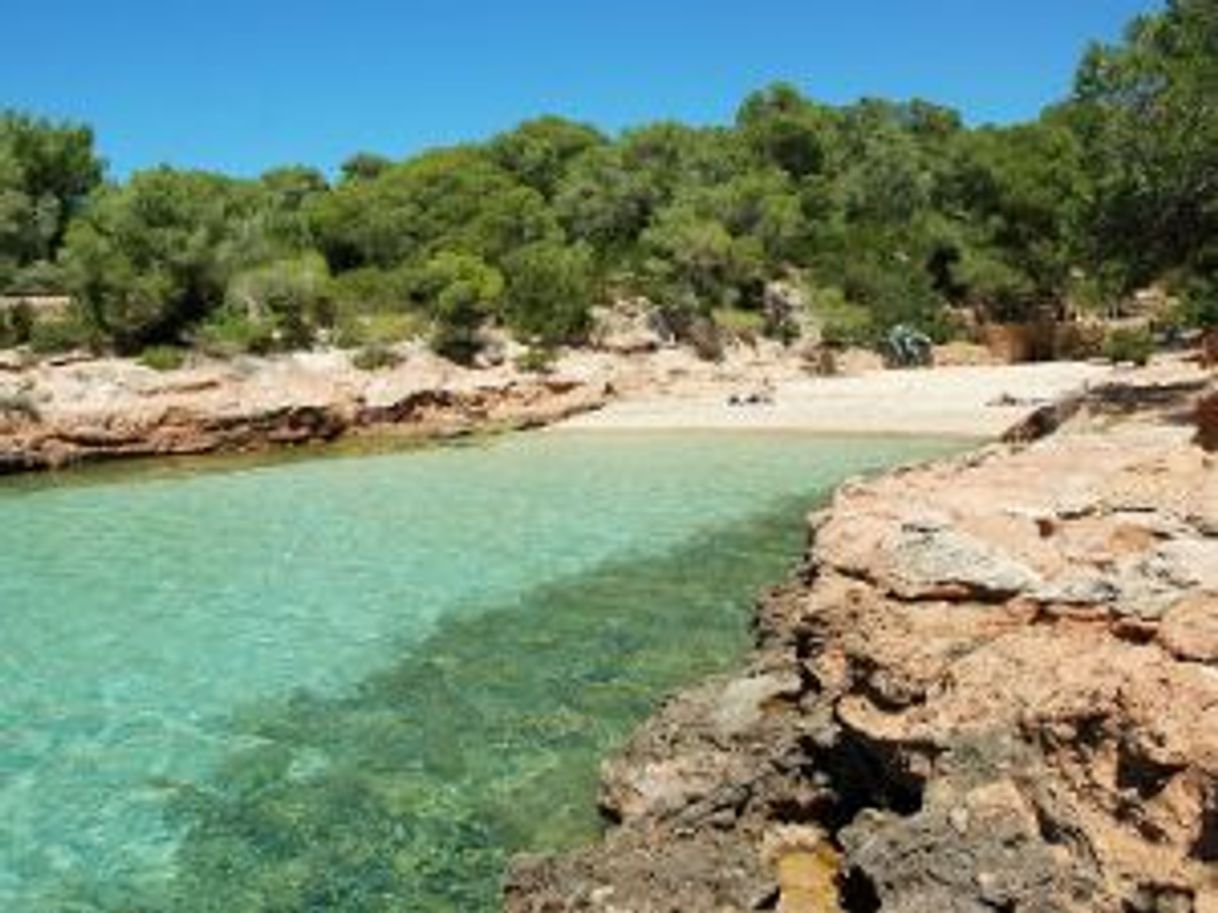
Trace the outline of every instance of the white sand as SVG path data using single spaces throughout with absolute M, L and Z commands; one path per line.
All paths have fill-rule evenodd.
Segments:
M 773 383 L 772 404 L 728 405 L 729 396 L 754 392 L 758 387 L 726 384 L 714 385 L 687 396 L 645 396 L 620 400 L 597 412 L 582 414 L 555 427 L 563 429 L 641 430 L 646 429 L 747 429 L 796 430 L 826 433 L 870 433 L 963 436 L 981 438 L 996 437 L 1028 415 L 1037 405 L 1111 375 L 1112 368 L 1092 363 L 1067 362 L 1042 364 L 879 371 L 854 377 L 783 379 Z M 998 405 L 1006 396 L 1018 400 L 1017 404 Z

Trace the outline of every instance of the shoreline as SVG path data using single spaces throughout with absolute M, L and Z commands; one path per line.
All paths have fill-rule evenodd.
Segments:
M 997 438 L 1035 411 L 1067 394 L 1113 379 L 1120 373 L 1108 367 L 1079 361 L 1020 365 L 943 367 L 877 371 L 850 377 L 811 378 L 785 377 L 771 381 L 760 394 L 771 401 L 732 406 L 728 400 L 754 389 L 746 384 L 705 385 L 681 394 L 658 395 L 647 392 L 613 401 L 597 412 L 571 417 L 555 427 L 593 431 L 616 430 L 759 430 L 904 436 L 937 436 L 966 439 Z
M 1116 913 L 1138 910 L 1218 911 L 1218 740 L 1218 467 L 1191 425 L 1201 395 L 1216 396 L 1213 376 L 1158 366 L 1047 406 L 1063 421 L 1027 427 L 1003 442 L 840 486 L 830 506 L 809 518 L 809 546 L 794 576 L 761 597 L 754 612 L 755 650 L 742 670 L 673 694 L 603 768 L 599 803 L 608 829 L 600 844 L 560 855 L 517 857 L 504 881 L 506 913 L 785 909 L 877 911 L 1016 909 Z M 815 885 L 819 907 L 797 905 Z
M 547 375 L 528 374 L 507 365 L 478 369 L 461 368 L 415 349 L 394 369 L 372 372 L 356 370 L 345 352 L 322 352 L 201 364 L 162 374 L 127 360 L 95 359 L 0 371 L 0 475 L 58 469 L 84 463 L 169 456 L 263 452 L 359 438 L 443 439 L 499 431 L 551 427 L 556 430 L 756 430 L 847 435 L 938 437 L 966 440 L 996 438 L 1049 401 L 1075 390 L 1119 375 L 1109 367 L 1083 363 L 974 367 L 940 367 L 907 371 L 874 371 L 843 377 L 811 378 L 801 361 L 780 349 L 734 351 L 722 362 L 705 362 L 680 349 L 628 355 L 586 351 L 567 352 Z M 768 402 L 730 407 L 729 401 L 763 396 Z

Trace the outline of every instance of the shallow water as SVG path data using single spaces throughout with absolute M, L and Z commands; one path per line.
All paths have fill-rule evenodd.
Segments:
M 559 848 L 595 837 L 595 766 L 668 690 L 733 663 L 747 647 L 747 609 L 757 588 L 779 578 L 798 550 L 806 508 L 846 476 L 959 447 L 935 441 L 811 437 L 792 434 L 547 434 L 501 438 L 481 445 L 341 459 L 71 477 L 0 485 L 0 911 L 473 911 L 494 909 L 503 862 L 513 850 Z

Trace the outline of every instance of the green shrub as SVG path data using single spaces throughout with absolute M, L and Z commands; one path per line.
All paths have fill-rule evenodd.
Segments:
M 7 347 L 25 344 L 29 341 L 35 321 L 32 311 L 28 304 L 21 302 L 11 307 L 0 310 L 0 347 Z
M 418 273 L 417 289 L 428 303 L 435 325 L 431 341 L 432 348 L 441 355 L 462 364 L 470 363 L 481 347 L 478 330 L 497 309 L 504 289 L 503 275 L 479 257 L 455 251 L 443 251 L 433 257 Z
M 186 358 L 186 351 L 180 347 L 164 345 L 146 347 L 140 354 L 138 360 L 140 364 L 157 371 L 167 371 L 178 370 L 184 365 Z
M 402 357 L 396 352 L 384 344 L 378 343 L 372 343 L 362 348 L 352 356 L 352 365 L 358 369 L 365 371 L 373 371 L 394 368 L 402 362 Z
M 594 293 L 593 260 L 591 250 L 585 245 L 566 246 L 551 242 L 540 242 L 515 249 L 504 261 L 504 274 L 506 278 L 506 315 L 509 324 L 521 338 L 538 338 L 548 345 L 579 341 L 590 327 L 590 310 Z
M 712 320 L 727 336 L 752 345 L 764 333 L 766 321 L 764 315 L 757 311 L 735 308 L 722 307 L 712 310 Z
M 1206 280 L 1197 279 L 1190 283 L 1185 290 L 1180 309 L 1181 322 L 1186 325 L 1202 329 L 1208 329 L 1218 326 L 1218 278 Z
M 33 352 L 42 355 L 57 354 L 82 349 L 96 349 L 99 343 L 94 332 L 81 321 L 74 318 L 65 318 L 56 320 L 36 321 L 30 329 L 28 342 Z
M 197 328 L 191 339 L 199 349 L 212 357 L 229 358 L 244 354 L 266 354 L 274 350 L 276 346 L 274 327 L 261 321 L 252 320 L 247 316 L 234 310 L 226 308 L 218 312 Z
M 1104 357 L 1113 363 L 1130 362 L 1138 366 L 1146 366 L 1155 349 L 1155 342 L 1149 329 L 1142 327 L 1118 327 L 1110 331 L 1105 340 L 1103 349 Z
M 334 340 L 335 344 L 343 348 L 357 348 L 375 345 L 386 346 L 423 336 L 427 328 L 427 320 L 416 312 L 378 311 L 363 313 L 345 308 L 339 312 Z
M 814 290 L 812 297 L 812 311 L 821 328 L 822 341 L 828 346 L 841 348 L 870 346 L 876 342 L 876 331 L 870 310 L 847 301 L 842 291 L 834 286 Z
M 548 374 L 552 372 L 557 354 L 554 348 L 542 345 L 529 347 L 526 352 L 516 358 L 514 363 L 517 368 L 523 372 L 539 374 Z
M 429 340 L 430 348 L 436 353 L 458 364 L 471 365 L 475 357 L 481 349 L 481 342 L 476 329 L 463 326 L 456 326 L 440 322 L 434 329 Z
M 335 310 L 330 295 L 330 276 L 324 259 L 317 253 L 311 252 L 293 258 L 281 259 L 239 273 L 229 282 L 226 292 L 227 309 L 235 313 L 244 312 L 250 320 L 270 327 L 272 342 L 276 349 L 291 350 L 307 348 L 313 344 L 318 329 L 333 325 Z

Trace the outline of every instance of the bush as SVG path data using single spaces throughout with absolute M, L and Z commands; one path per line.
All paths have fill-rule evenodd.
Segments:
M 504 260 L 504 272 L 507 280 L 506 301 L 508 322 L 520 337 L 535 337 L 548 345 L 578 341 L 589 328 L 594 281 L 591 250 L 582 245 L 564 246 L 549 242 L 541 242 L 517 249 Z
M 751 345 L 756 343 L 757 339 L 764 334 L 766 323 L 765 317 L 761 312 L 735 308 L 725 308 L 716 308 L 712 313 L 712 318 L 715 324 L 729 337 Z
M 0 309 L 0 347 L 7 347 L 25 344 L 29 341 L 35 321 L 32 311 L 28 304 L 22 302 L 8 308 Z
M 325 262 L 319 254 L 311 252 L 294 258 L 278 260 L 237 274 L 229 283 L 226 293 L 226 302 L 229 310 L 235 312 L 245 311 L 249 320 L 270 326 L 273 345 L 280 349 L 299 349 L 311 346 L 320 327 L 333 325 L 334 309 L 330 296 L 330 276 Z
M 412 293 L 417 282 L 419 270 L 406 267 L 390 270 L 373 267 L 362 267 L 337 274 L 330 280 L 328 293 L 341 313 L 399 312 L 408 307 L 412 300 Z
M 30 329 L 28 342 L 33 352 L 42 355 L 57 354 L 82 349 L 96 350 L 100 344 L 96 334 L 80 320 L 73 318 L 35 322 Z
M 395 312 L 379 311 L 360 313 L 345 308 L 339 313 L 334 341 L 341 348 L 357 348 L 376 345 L 386 346 L 423 336 L 427 328 L 427 322 L 422 315 L 411 312 Z
M 394 368 L 402 362 L 402 357 L 396 352 L 384 344 L 378 343 L 373 343 L 358 350 L 352 358 L 352 365 L 361 371 L 373 371 Z
M 252 320 L 245 315 L 229 309 L 223 309 L 197 328 L 192 338 L 195 345 L 208 355 L 220 358 L 230 358 L 244 354 L 264 355 L 274 350 L 276 344 L 273 327 L 260 321 Z
M 514 360 L 515 366 L 523 372 L 539 374 L 548 374 L 553 370 L 556 357 L 556 349 L 546 346 L 534 346 Z
M 458 252 L 441 252 L 435 256 L 418 272 L 417 286 L 428 302 L 436 324 L 431 343 L 436 352 L 458 363 L 469 364 L 482 346 L 478 330 L 496 310 L 505 285 L 502 274 L 479 257 Z
M 1140 367 L 1146 365 L 1155 349 L 1154 339 L 1148 328 L 1119 327 L 1110 331 L 1105 340 L 1103 349 L 1104 357 L 1113 363 L 1129 362 Z
M 170 371 L 182 368 L 186 359 L 186 351 L 179 347 L 163 345 L 146 347 L 141 353 L 138 360 L 140 364 L 157 371 Z
M 871 314 L 866 308 L 848 302 L 840 289 L 835 287 L 816 289 L 812 296 L 812 312 L 820 325 L 822 340 L 826 346 L 841 348 L 870 346 L 876 342 L 876 333 Z

